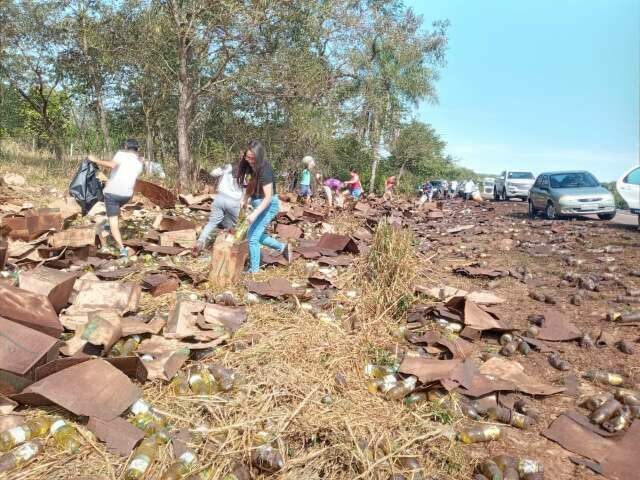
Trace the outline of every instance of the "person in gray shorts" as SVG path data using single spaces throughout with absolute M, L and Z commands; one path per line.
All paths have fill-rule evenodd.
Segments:
M 209 174 L 214 177 L 219 177 L 217 192 L 212 207 L 208 223 L 203 227 L 192 253 L 197 256 L 206 246 L 212 236 L 219 227 L 226 229 L 233 228 L 236 224 L 241 208 L 240 204 L 243 193 L 243 189 L 237 182 L 235 175 L 235 169 L 229 164 L 223 167 L 215 169 Z
M 110 177 L 103 191 L 107 217 L 112 235 L 119 249 L 121 256 L 128 256 L 128 251 L 123 244 L 119 227 L 119 217 L 121 208 L 133 197 L 135 182 L 143 169 L 143 163 L 138 153 L 138 142 L 134 139 L 127 139 L 122 150 L 118 151 L 111 161 L 102 161 L 92 155 L 88 155 L 89 160 L 97 164 L 111 169 Z

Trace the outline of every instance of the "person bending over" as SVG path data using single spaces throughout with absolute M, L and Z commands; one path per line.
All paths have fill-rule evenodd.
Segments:
M 124 247 L 119 227 L 119 218 L 121 208 L 130 201 L 133 195 L 136 181 L 143 169 L 143 163 L 138 153 L 139 145 L 136 139 L 127 139 L 124 144 L 124 148 L 116 153 L 111 161 L 98 160 L 94 155 L 88 155 L 89 159 L 98 165 L 112 169 L 110 177 L 103 191 L 105 207 L 111 233 L 119 249 L 120 256 L 124 257 L 128 256 L 128 250 Z
M 264 147 L 259 141 L 253 140 L 249 144 L 239 165 L 236 180 L 239 185 L 244 185 L 248 179 L 248 185 L 241 202 L 243 208 L 248 202 L 254 208 L 247 218 L 249 228 L 247 234 L 250 266 L 249 272 L 254 273 L 259 271 L 260 263 L 260 245 L 265 245 L 283 254 L 286 261 L 290 263 L 292 256 L 290 244 L 284 244 L 266 235 L 265 231 L 279 211 L 280 204 L 276 192 L 275 176 L 272 168 L 267 160 Z

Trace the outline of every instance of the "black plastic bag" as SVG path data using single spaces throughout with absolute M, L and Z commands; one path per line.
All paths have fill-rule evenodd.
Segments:
M 70 185 L 69 190 L 70 195 L 75 199 L 81 208 L 83 216 L 87 214 L 96 203 L 103 200 L 102 184 L 97 177 L 97 168 L 96 164 L 87 159 L 83 161 Z

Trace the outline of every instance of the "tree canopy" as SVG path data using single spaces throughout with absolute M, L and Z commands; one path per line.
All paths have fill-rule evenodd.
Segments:
M 312 154 L 324 173 L 344 177 L 350 165 L 356 165 L 369 189 L 374 189 L 383 175 L 394 170 L 401 175 L 450 174 L 457 167 L 444 153 L 445 144 L 430 126 L 409 120 L 419 101 L 437 102 L 436 85 L 439 70 L 445 66 L 448 22 L 440 21 L 427 28 L 422 18 L 398 0 L 302 0 L 291 2 L 254 0 L 6 0 L 0 4 L 0 135 L 52 150 L 60 158 L 73 143 L 76 151 L 97 151 L 106 157 L 128 137 L 139 137 L 146 157 L 161 161 L 175 176 L 179 188 L 188 188 L 201 167 L 233 161 L 250 138 L 261 138 L 278 170 L 296 170 L 302 156 Z

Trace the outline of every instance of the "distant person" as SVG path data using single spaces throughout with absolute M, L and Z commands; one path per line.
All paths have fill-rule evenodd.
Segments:
M 457 180 L 452 180 L 450 184 L 449 193 L 450 191 L 450 197 L 452 198 L 456 196 L 457 194 L 458 187 L 459 185 Z
M 464 197 L 465 201 L 470 200 L 476 188 L 475 183 L 472 179 L 468 179 L 464 184 Z
M 333 199 L 334 195 L 340 195 L 340 191 L 343 187 L 343 182 L 338 179 L 334 178 L 328 178 L 323 183 L 323 188 L 327 202 L 327 206 L 332 209 L 333 205 Z
M 206 247 L 211 237 L 219 227 L 227 229 L 233 228 L 236 224 L 240 211 L 240 204 L 243 194 L 243 190 L 242 186 L 238 184 L 236 177 L 238 166 L 237 164 L 234 169 L 230 163 L 222 167 L 219 167 L 211 171 L 210 176 L 218 178 L 217 190 L 214 201 L 212 205 L 208 222 L 202 230 L 197 241 L 195 246 L 192 251 L 193 255 L 196 256 Z
M 350 168 L 350 176 L 351 176 L 350 180 L 344 182 L 344 186 L 346 186 L 350 191 L 351 196 L 355 199 L 359 199 L 362 194 L 362 187 L 359 176 L 355 169 L 356 168 Z
M 289 244 L 284 244 L 266 235 L 265 230 L 278 213 L 280 205 L 276 190 L 275 176 L 272 168 L 266 158 L 264 146 L 258 140 L 253 140 L 249 144 L 239 164 L 236 179 L 237 185 L 244 185 L 247 180 L 248 185 L 241 201 L 241 207 L 249 203 L 253 209 L 247 218 L 249 225 L 247 236 L 249 248 L 249 255 L 250 265 L 249 272 L 254 273 L 258 272 L 260 267 L 260 245 L 264 245 L 281 253 L 288 263 L 292 258 L 292 252 Z
M 315 166 L 315 162 L 313 157 L 309 156 L 305 156 L 302 160 L 303 168 L 300 178 L 299 186 L 300 184 L 299 193 L 306 205 L 308 204 L 312 195 L 311 185 L 312 181 L 312 171 Z
M 121 257 L 128 257 L 128 250 L 123 244 L 119 227 L 119 218 L 121 208 L 130 201 L 133 195 L 136 181 L 143 169 L 143 162 L 138 152 L 139 145 L 136 139 L 127 139 L 123 145 L 123 149 L 117 152 L 111 161 L 102 161 L 92 155 L 88 155 L 89 159 L 98 165 L 112 169 L 109 179 L 103 191 L 105 207 L 111 233 L 117 245 Z
M 420 205 L 424 204 L 426 201 L 431 202 L 433 198 L 433 186 L 429 179 L 426 179 L 424 184 L 422 186 L 422 194 L 420 200 Z
M 386 200 L 391 200 L 393 197 L 394 192 L 396 184 L 396 177 L 394 176 L 389 176 L 385 181 L 385 190 L 383 195 L 383 199 Z

